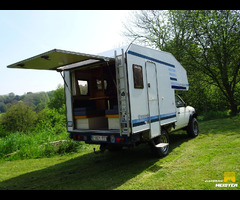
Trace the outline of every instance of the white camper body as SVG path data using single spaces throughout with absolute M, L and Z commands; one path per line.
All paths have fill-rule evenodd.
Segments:
M 56 49 L 9 66 L 11 68 L 42 69 L 57 70 L 63 74 L 65 89 L 66 110 L 67 120 L 67 129 L 70 134 L 70 137 L 76 140 L 82 140 L 90 144 L 100 144 L 104 147 L 118 145 L 130 145 L 144 141 L 150 141 L 160 136 L 165 131 L 169 132 L 178 128 L 184 128 L 177 122 L 179 113 L 176 106 L 175 97 L 175 90 L 188 90 L 189 86 L 186 71 L 171 53 L 152 49 L 134 44 L 128 46 L 112 50 L 96 55 L 92 55 L 66 51 Z M 187 124 L 190 119 L 189 116 L 194 114 L 194 109 L 189 109 L 189 113 L 187 117 Z M 159 143 L 159 147 L 164 148 L 167 144 L 163 146 L 163 141 Z
M 161 127 L 165 125 L 173 124 L 177 121 L 176 119 L 175 90 L 188 90 L 188 82 L 186 72 L 179 62 L 169 53 L 148 48 L 132 44 L 128 49 L 118 49 L 115 56 L 113 51 L 101 55 L 106 55 L 110 58 L 115 58 L 115 70 L 116 78 L 114 81 L 117 89 L 118 101 L 117 108 L 118 106 L 118 117 L 113 116 L 108 118 L 104 114 L 99 116 L 86 118 L 74 117 L 73 110 L 73 100 L 76 88 L 73 85 L 78 81 L 88 80 L 87 73 L 83 73 L 82 79 L 75 80 L 76 72 L 81 72 L 81 68 L 68 71 L 64 71 L 64 75 L 67 85 L 72 85 L 71 90 L 65 87 L 66 97 L 68 127 L 68 131 L 76 133 L 78 132 L 85 133 L 88 129 L 90 134 L 96 134 L 99 126 L 99 133 L 106 128 L 105 133 L 111 134 L 111 132 L 129 136 L 138 133 L 149 130 L 149 139 L 159 136 L 161 133 Z M 109 97 L 105 95 L 97 97 L 94 96 L 95 100 L 105 101 L 106 106 Z M 111 110 L 111 108 L 104 107 L 105 110 Z M 95 64 L 93 68 L 98 69 Z M 84 106 L 79 108 L 83 110 Z M 106 76 L 114 76 L 109 74 Z M 90 65 L 87 69 L 91 67 Z

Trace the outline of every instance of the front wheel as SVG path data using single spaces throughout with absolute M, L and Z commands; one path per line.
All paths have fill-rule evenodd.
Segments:
M 193 138 L 198 136 L 199 132 L 199 128 L 197 119 L 194 117 L 191 119 L 190 120 L 187 128 L 187 132 L 189 136 Z

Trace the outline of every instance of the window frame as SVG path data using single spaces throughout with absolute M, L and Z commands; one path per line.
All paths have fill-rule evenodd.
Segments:
M 104 91 L 102 90 L 106 91 L 107 89 L 107 84 L 108 84 L 106 79 L 102 79 L 96 78 L 96 83 L 97 91 Z
M 80 96 L 89 96 L 89 80 L 83 79 L 77 79 L 78 86 L 79 88 L 79 92 Z M 86 81 L 87 83 L 87 94 L 83 94 L 82 95 L 80 86 L 79 81 Z
M 186 107 L 186 106 L 185 102 L 181 99 L 182 98 L 177 95 L 175 95 L 175 103 L 177 108 Z M 179 103 L 178 104 L 178 102 L 179 102 Z
M 134 64 L 132 65 L 133 71 L 133 76 L 134 88 L 137 89 L 143 89 L 144 87 L 143 73 L 143 69 L 141 65 Z

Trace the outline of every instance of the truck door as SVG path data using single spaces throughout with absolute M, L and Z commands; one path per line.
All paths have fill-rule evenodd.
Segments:
M 187 126 L 189 121 L 190 115 L 189 108 L 188 110 L 186 106 L 185 105 L 185 104 L 181 98 L 177 95 L 175 97 L 176 104 L 177 118 L 177 122 L 174 124 L 176 125 L 175 129 L 179 129 Z
M 149 112 L 149 118 L 150 130 L 151 138 L 155 137 L 159 135 L 160 135 L 160 119 L 159 104 L 158 95 L 157 76 L 156 66 L 154 63 L 150 62 L 146 62 L 146 71 L 147 89 L 147 93 Z

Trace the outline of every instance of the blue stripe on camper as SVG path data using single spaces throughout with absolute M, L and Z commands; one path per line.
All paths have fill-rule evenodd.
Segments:
M 171 113 L 165 114 L 160 115 L 160 119 L 163 120 L 171 118 L 176 117 L 176 112 Z
M 169 73 L 170 76 L 178 77 L 177 76 L 175 73 Z
M 147 118 L 137 119 L 132 120 L 133 127 L 144 125 L 146 124 L 145 121 L 149 121 L 149 117 L 145 117 Z M 176 112 L 172 112 L 174 113 L 169 113 L 160 115 L 160 120 L 165 120 L 171 118 L 176 117 Z M 152 116 L 150 117 L 151 121 L 151 123 L 159 121 L 159 115 L 155 115 L 157 116 Z
M 170 77 L 170 80 L 177 81 L 177 78 Z
M 186 90 L 187 88 L 188 86 L 189 88 L 189 84 L 181 84 L 177 82 L 171 82 L 171 88 L 173 89 L 182 90 Z M 171 77 L 170 78 L 172 81 Z
M 172 85 L 171 87 L 172 89 L 185 90 L 188 88 L 181 86 Z
M 176 72 L 176 70 L 175 69 L 169 68 L 168 70 L 172 72 Z
M 140 126 L 141 125 L 145 125 L 145 121 L 149 121 L 149 117 L 145 117 L 147 118 L 136 119 L 132 120 L 133 127 Z
M 131 51 L 128 51 L 128 55 L 129 54 L 143 58 L 156 62 L 162 64 L 166 65 L 170 67 L 174 68 L 176 67 L 172 64 L 159 60 L 145 55 Z

